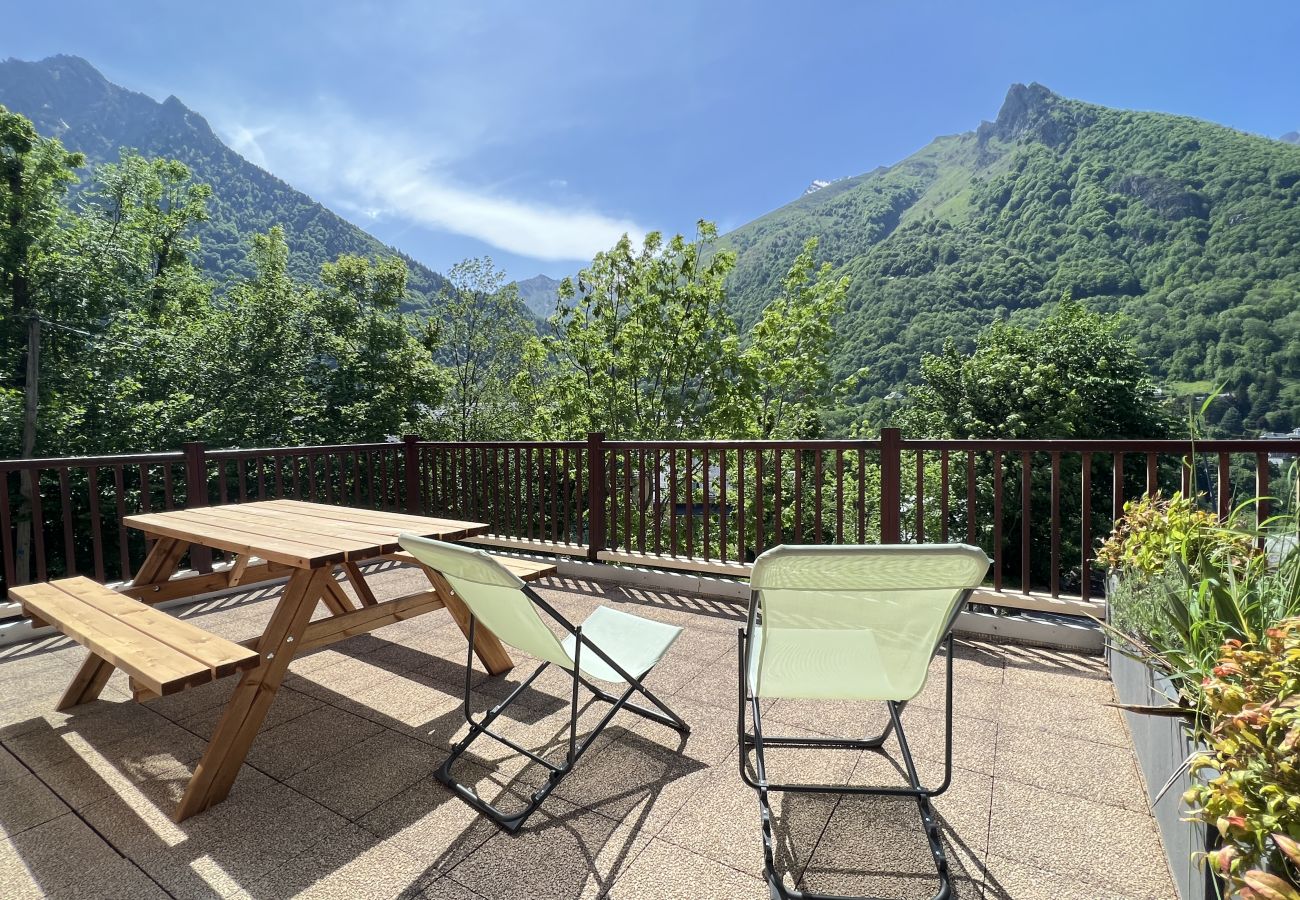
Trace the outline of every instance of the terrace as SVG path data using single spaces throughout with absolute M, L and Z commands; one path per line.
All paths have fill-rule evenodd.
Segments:
M 694 726 L 689 739 L 634 717 L 620 717 L 519 835 L 504 835 L 444 789 L 431 774 L 464 727 L 459 708 L 465 638 L 449 619 L 422 616 L 296 659 L 228 801 L 177 826 L 169 818 L 230 688 L 226 681 L 137 705 L 119 672 L 98 702 L 55 714 L 53 704 L 85 653 L 65 638 L 0 647 L 0 779 L 6 800 L 0 806 L 0 894 L 6 896 L 187 897 L 665 898 L 764 897 L 757 803 L 737 775 L 735 637 L 743 606 L 696 595 L 564 575 L 537 585 L 563 612 L 579 619 L 599 602 L 687 628 L 648 682 Z M 963 639 L 956 657 L 956 774 L 953 788 L 937 800 L 959 898 L 1169 898 L 1174 893 L 1119 711 L 1105 705 L 1112 691 L 1100 656 Z M 798 854 L 787 863 L 809 889 L 927 898 L 935 890 L 932 866 L 912 801 L 829 797 L 780 806 L 776 833 Z M 260 633 L 278 586 L 191 604 L 182 617 L 233 640 Z M 503 730 L 529 748 L 555 747 L 567 718 L 563 681 L 543 679 Z M 784 767 L 846 783 L 890 775 L 878 754 L 803 753 Z M 904 715 L 924 773 L 938 769 L 942 699 L 937 678 Z M 768 717 L 796 731 L 867 731 L 854 709 L 778 702 Z M 480 794 L 493 799 L 542 782 L 541 767 L 504 754 L 476 759 Z M 372 579 L 384 595 L 403 593 L 419 575 L 398 566 Z M 523 666 L 506 679 L 475 676 L 483 707 L 529 670 Z
M 1091 549 L 1127 499 L 1152 490 L 1202 492 L 1223 516 L 1243 497 L 1268 496 L 1275 442 L 919 442 L 890 432 L 877 441 L 661 443 L 445 444 L 418 442 L 215 452 L 192 444 L 180 453 L 0 463 L 0 550 L 6 587 L 78 572 L 112 584 L 138 573 L 146 543 L 123 522 L 132 513 L 283 497 L 490 522 L 481 545 L 561 559 L 558 575 L 535 585 L 565 614 L 579 620 L 599 603 L 686 627 L 648 683 L 693 725 L 689 739 L 634 717 L 619 717 L 519 835 L 505 835 L 453 797 L 430 774 L 465 730 L 460 707 L 466 639 L 450 618 L 420 616 L 296 657 L 226 802 L 176 825 L 170 818 L 231 690 L 228 680 L 136 704 L 120 672 L 97 701 L 57 714 L 53 706 L 85 653 L 69 640 L 33 629 L 0 604 L 0 896 L 764 897 L 757 802 L 736 771 L 736 629 L 743 619 L 749 558 L 774 544 L 968 540 L 995 559 L 989 582 L 957 623 L 955 785 L 937 801 L 958 897 L 1174 897 L 1173 885 L 1123 716 L 1116 708 L 1093 617 L 1106 614 L 1090 565 Z M 913 801 L 824 796 L 778 804 L 776 830 L 786 867 L 806 890 L 929 898 L 936 883 Z M 237 642 L 262 634 L 282 585 L 271 579 L 172 609 L 179 617 Z M 567 683 L 542 678 L 503 726 L 523 746 L 561 752 Z M 853 784 L 899 777 L 877 753 L 789 751 L 774 773 Z M 853 736 L 879 727 L 846 705 L 775 702 L 764 715 L 786 731 Z M 904 714 L 923 777 L 942 763 L 942 696 L 935 678 Z M 484 797 L 523 798 L 543 777 L 509 751 L 473 760 Z M 367 577 L 380 599 L 405 595 L 424 577 L 415 569 L 381 562 Z M 474 674 L 479 711 L 529 673 L 526 664 L 503 677 Z M 220 580 L 231 563 L 192 550 L 187 563 L 196 577 Z

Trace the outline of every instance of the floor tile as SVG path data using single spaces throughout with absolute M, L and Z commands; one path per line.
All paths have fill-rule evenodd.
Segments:
M 637 857 L 627 871 L 617 878 L 607 895 L 612 900 L 644 900 L 649 897 L 658 900 L 698 900 L 702 897 L 716 897 L 731 900 L 767 900 L 769 893 L 766 884 L 759 878 L 694 853 L 681 847 L 655 838 Z

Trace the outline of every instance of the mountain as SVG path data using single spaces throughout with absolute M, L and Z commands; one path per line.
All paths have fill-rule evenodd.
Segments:
M 1284 134 L 1279 137 L 1279 140 L 1291 144 L 1300 144 L 1300 132 L 1292 131 Z
M 1117 110 L 1060 97 L 1039 84 L 1012 86 L 995 120 L 966 133 L 942 137 L 893 166 L 834 182 L 731 232 L 722 241 L 739 255 L 730 283 L 730 298 L 743 325 L 754 322 L 807 237 L 820 236 L 820 256 L 853 277 L 847 311 L 837 327 L 842 342 L 833 366 L 841 376 L 868 366 L 857 400 L 870 412 L 887 416 L 889 393 L 917 380 L 922 355 L 940 350 L 949 338 L 968 350 L 982 327 L 1007 318 L 1032 321 L 1067 293 L 1095 310 L 1123 313 L 1154 371 L 1173 394 L 1196 395 L 1226 381 L 1231 401 L 1217 404 L 1211 416 L 1222 418 L 1233 405 L 1247 430 L 1286 431 L 1300 421 L 1300 147 L 1198 120 L 1157 113 Z
M 558 289 L 561 281 L 540 274 L 531 278 L 516 282 L 520 299 L 533 315 L 540 320 L 545 321 L 555 313 L 558 301 Z
M 220 279 L 252 274 L 246 255 L 251 235 L 281 223 L 285 228 L 293 274 L 304 280 L 317 281 L 321 264 L 347 252 L 374 257 L 401 254 L 233 151 L 216 136 L 204 118 L 171 95 L 162 102 L 111 83 L 85 59 L 59 55 L 33 63 L 9 58 L 0 63 L 0 104 L 31 119 L 42 134 L 59 138 L 67 148 L 85 153 L 90 164 L 117 160 L 119 148 L 129 147 L 147 156 L 175 158 L 190 167 L 196 180 L 212 185 L 211 219 L 199 227 L 202 267 Z M 405 255 L 415 307 L 425 306 L 445 282 L 440 275 Z

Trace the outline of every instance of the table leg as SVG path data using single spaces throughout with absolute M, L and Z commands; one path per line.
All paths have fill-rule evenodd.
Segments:
M 160 585 L 168 581 L 176 571 L 182 558 L 189 546 L 187 542 L 171 538 L 159 538 L 137 572 L 131 583 L 131 588 L 137 588 L 154 585 Z
M 349 597 L 331 573 L 325 584 L 325 590 L 321 599 L 333 615 L 343 615 L 356 609 Z
M 243 676 L 227 704 L 223 715 L 174 815 L 175 820 L 179 822 L 218 803 L 228 795 L 246 755 L 266 715 L 314 610 L 325 590 L 325 580 L 332 577 L 330 567 L 294 571 L 257 647 L 262 657 L 261 665 Z
M 480 624 L 475 630 L 475 653 L 491 675 L 501 675 L 511 670 L 515 664 L 499 640 L 491 631 Z M 468 639 L 471 614 L 440 573 L 433 569 L 421 566 L 434 589 L 438 592 L 446 608 Z
M 342 565 L 347 576 L 358 596 L 363 606 L 374 606 L 379 602 L 365 581 L 363 573 L 355 562 L 345 561 Z
M 115 667 L 94 652 L 90 652 L 57 705 L 56 710 L 62 710 L 97 699 Z

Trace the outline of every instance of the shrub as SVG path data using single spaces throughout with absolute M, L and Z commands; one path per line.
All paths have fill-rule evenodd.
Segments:
M 1192 564 L 1204 554 L 1238 560 L 1248 559 L 1252 553 L 1251 535 L 1222 526 L 1214 514 L 1198 506 L 1196 499 L 1179 495 L 1166 499 L 1155 493 L 1125 502 L 1123 517 L 1115 523 L 1113 532 L 1097 552 L 1097 560 L 1111 570 L 1133 575 L 1150 576 L 1161 572 L 1173 557 Z
M 1119 577 L 1111 597 L 1110 632 L 1172 678 L 1190 712 L 1198 707 L 1201 681 L 1214 665 L 1225 640 L 1254 641 L 1279 620 L 1297 612 L 1291 562 L 1272 572 L 1265 557 L 1255 550 L 1255 534 L 1220 524 L 1214 515 L 1198 507 L 1194 499 L 1177 496 L 1165 500 L 1157 495 L 1131 501 L 1098 556 Z
M 1290 618 L 1265 632 L 1262 640 L 1252 644 L 1231 639 L 1223 645 L 1220 659 L 1201 687 L 1208 723 L 1208 752 L 1192 760 L 1192 770 L 1202 772 L 1201 780 L 1183 797 L 1196 816 L 1218 830 L 1224 846 L 1209 854 L 1209 863 L 1229 881 L 1233 896 L 1266 900 L 1300 900 L 1300 744 L 1300 618 Z

